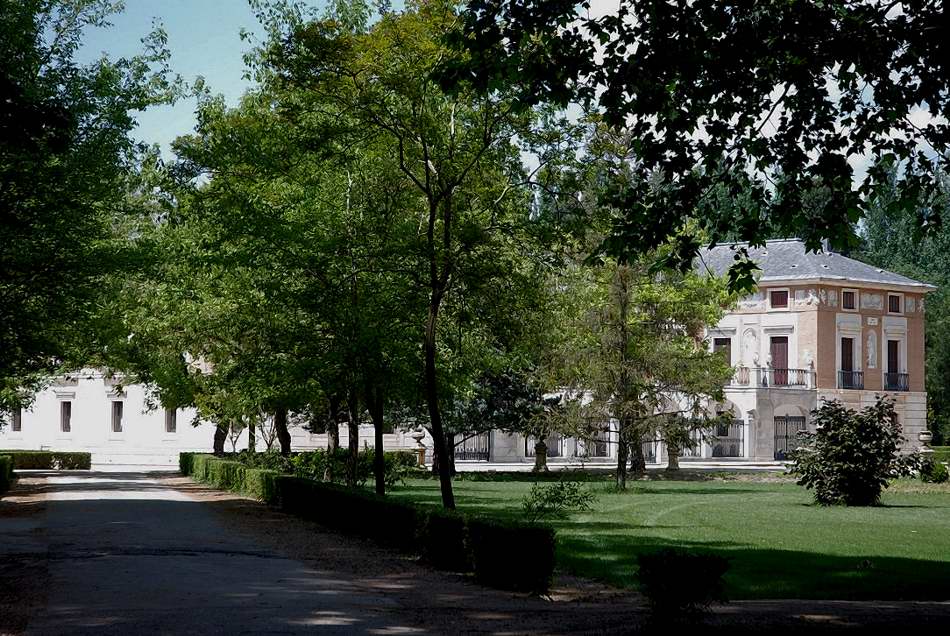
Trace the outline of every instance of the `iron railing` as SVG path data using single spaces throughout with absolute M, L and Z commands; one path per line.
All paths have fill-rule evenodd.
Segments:
M 712 457 L 744 457 L 744 425 L 743 421 L 738 419 L 726 424 L 721 424 L 717 425 L 715 433 L 715 440 L 712 445 Z
M 474 435 L 468 434 L 458 434 L 453 437 L 454 453 L 454 459 L 462 461 L 489 461 L 491 452 L 491 432 Z
M 885 390 L 894 391 L 909 391 L 909 374 L 905 373 L 885 373 Z
M 790 452 L 798 448 L 802 442 L 799 433 L 808 430 L 805 416 L 778 416 L 774 418 L 775 433 L 774 434 L 774 458 L 777 460 L 786 460 Z
M 838 375 L 838 389 L 864 389 L 864 375 L 863 371 L 855 371 L 839 370 Z

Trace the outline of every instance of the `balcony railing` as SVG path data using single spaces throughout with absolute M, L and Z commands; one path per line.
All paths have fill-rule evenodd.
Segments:
M 864 388 L 864 375 L 863 371 L 853 371 L 839 370 L 838 375 L 838 388 L 843 389 L 857 389 L 859 390 Z
M 731 383 L 732 386 L 745 387 L 768 387 L 781 388 L 785 387 L 798 388 L 814 388 L 814 371 L 810 369 L 780 368 L 766 367 L 767 368 L 739 366 L 735 370 Z
M 890 391 L 909 391 L 909 374 L 905 373 L 885 373 L 885 383 L 884 389 Z
M 769 368 L 763 369 L 763 386 L 780 387 L 804 387 L 809 386 L 811 371 L 804 369 L 780 368 L 773 368 Z

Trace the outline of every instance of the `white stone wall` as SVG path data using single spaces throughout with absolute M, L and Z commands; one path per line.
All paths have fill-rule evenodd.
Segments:
M 190 451 L 212 451 L 215 426 L 203 421 L 194 427 L 195 409 L 179 409 L 176 413 L 176 432 L 166 432 L 165 409 L 149 407 L 147 386 L 135 384 L 121 387 L 120 394 L 114 382 L 96 371 L 87 370 L 68 380 L 59 380 L 37 394 L 32 405 L 21 413 L 21 430 L 16 432 L 9 423 L 0 430 L 0 449 L 53 450 L 90 452 L 95 467 L 150 467 L 158 469 L 172 469 L 178 467 L 178 453 Z M 292 427 L 292 449 L 303 450 L 326 447 L 327 435 L 314 435 L 299 427 Z M 419 446 L 407 431 L 384 435 L 384 447 L 388 450 L 413 450 Z M 123 405 L 122 432 L 114 432 L 112 428 L 112 401 L 121 401 Z M 372 425 L 360 426 L 360 448 L 374 447 L 374 434 Z M 61 431 L 61 404 L 65 401 L 72 402 L 70 432 Z M 234 444 L 237 450 L 247 449 L 248 437 L 245 429 Z M 340 430 L 341 446 L 347 447 L 349 430 L 343 425 Z M 262 437 L 257 435 L 257 450 L 266 449 Z M 232 451 L 232 442 L 229 438 L 225 442 L 225 451 Z M 423 440 L 430 449 L 431 441 Z

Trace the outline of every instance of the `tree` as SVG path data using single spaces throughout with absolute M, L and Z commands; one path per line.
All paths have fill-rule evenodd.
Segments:
M 730 299 L 723 281 L 696 273 L 652 272 L 649 266 L 650 254 L 642 260 L 625 264 L 609 261 L 589 273 L 586 310 L 578 316 L 577 338 L 569 351 L 564 371 L 568 385 L 577 393 L 591 395 L 584 405 L 585 415 L 597 421 L 616 421 L 617 465 L 617 487 L 626 488 L 627 464 L 630 459 L 638 472 L 646 468 L 640 441 L 653 438 L 658 431 L 664 438 L 673 464 L 691 431 L 709 429 L 715 416 L 708 413 L 711 401 L 722 399 L 723 388 L 733 372 L 725 360 L 709 351 L 703 339 L 704 328 L 717 323 Z
M 927 237 L 918 236 L 917 212 L 907 210 L 895 205 L 899 196 L 895 183 L 891 190 L 883 192 L 873 200 L 860 230 L 862 244 L 854 256 L 877 267 L 887 269 L 936 286 L 937 290 L 926 295 L 926 387 L 928 394 L 928 424 L 934 435 L 934 445 L 950 438 L 950 233 L 944 225 Z M 950 205 L 950 188 L 945 174 L 941 180 L 941 194 L 929 204 L 943 217 Z
M 802 237 L 809 248 L 817 250 L 824 236 L 840 249 L 853 244 L 852 227 L 868 209 L 873 194 L 887 188 L 887 167 L 901 166 L 899 205 L 921 212 L 917 227 L 928 230 L 940 223 L 938 211 L 918 204 L 938 193 L 937 168 L 948 165 L 944 151 L 950 138 L 950 75 L 943 3 L 924 0 L 898 3 L 842 0 L 819 2 L 801 0 L 748 4 L 705 0 L 690 2 L 620 0 L 616 12 L 601 16 L 591 13 L 591 1 L 474 0 L 466 4 L 462 27 L 453 34 L 454 46 L 467 54 L 447 57 L 439 70 L 443 85 L 453 90 L 518 91 L 517 103 L 527 108 L 542 101 L 563 105 L 575 100 L 600 110 L 609 126 L 629 128 L 635 141 L 634 180 L 610 196 L 624 212 L 602 246 L 610 254 L 621 258 L 655 248 L 675 238 L 678 248 L 666 255 L 666 262 L 688 270 L 699 246 L 696 237 L 681 233 L 685 220 L 693 219 L 711 244 L 739 231 L 740 238 L 759 245 L 772 233 Z M 728 210 L 702 205 L 717 188 L 748 195 L 754 205 Z M 733 267 L 729 284 L 736 290 L 752 288 L 755 270 L 745 258 Z M 855 162 L 869 155 L 873 166 L 864 182 L 856 184 Z M 827 204 L 809 211 L 808 200 L 818 190 Z M 669 187 L 651 190 L 651 179 L 660 177 Z
M 62 369 L 76 353 L 88 350 L 89 323 L 100 295 L 102 282 L 128 266 L 114 230 L 129 212 L 126 199 L 144 150 L 128 136 L 135 124 L 133 113 L 173 98 L 178 87 L 168 74 L 164 32 L 158 27 L 142 40 L 144 50 L 140 55 L 112 60 L 104 57 L 85 65 L 75 59 L 85 29 L 106 27 L 115 4 L 104 0 L 77 2 L 62 0 L 27 0 L 4 3 L 0 16 L 0 169 L 0 333 L 0 411 L 21 406 L 48 375 Z
M 824 505 L 870 506 L 878 504 L 883 490 L 891 479 L 907 475 L 918 466 L 918 456 L 901 456 L 902 434 L 893 400 L 880 395 L 875 403 L 858 412 L 846 408 L 838 400 L 826 401 L 812 413 L 816 429 L 814 433 L 801 432 L 802 444 L 792 454 L 792 472 L 799 475 L 798 484 L 814 490 L 817 503 Z
M 526 180 L 514 139 L 531 124 L 530 114 L 516 113 L 507 98 L 475 92 L 443 93 L 431 77 L 438 61 L 454 54 L 441 43 L 457 19 L 452 2 L 409 3 L 402 14 L 386 14 L 363 34 L 333 20 L 288 24 L 286 36 L 274 38 L 266 56 L 276 84 L 305 98 L 294 103 L 299 117 L 316 119 L 322 126 L 310 142 L 334 153 L 368 144 L 380 150 L 402 176 L 402 191 L 410 193 L 413 201 L 403 209 L 418 222 L 413 252 L 422 258 L 411 275 L 414 288 L 426 294 L 420 341 L 423 349 L 423 391 L 439 466 L 443 505 L 454 508 L 447 441 L 442 412 L 444 360 L 441 318 L 467 273 L 491 262 L 493 255 L 519 233 L 518 224 L 528 220 L 528 207 L 520 184 Z M 491 276 L 480 281 L 480 289 L 505 279 L 506 273 L 484 268 Z

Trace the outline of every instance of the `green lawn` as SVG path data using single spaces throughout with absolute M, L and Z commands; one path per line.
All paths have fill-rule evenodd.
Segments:
M 593 510 L 553 524 L 558 530 L 558 565 L 564 570 L 623 586 L 634 586 L 636 554 L 666 546 L 691 548 L 725 555 L 732 560 L 727 582 L 731 598 L 920 599 L 950 599 L 950 485 L 932 485 L 908 480 L 897 482 L 887 491 L 879 508 L 822 508 L 812 504 L 811 494 L 792 482 L 718 478 L 704 481 L 638 481 L 624 494 L 613 491 L 605 480 L 588 484 L 598 495 Z M 521 516 L 521 498 L 531 489 L 530 481 L 493 481 L 459 480 L 455 483 L 459 509 L 474 513 Z M 393 491 L 393 496 L 437 504 L 440 498 L 436 480 L 414 480 Z

